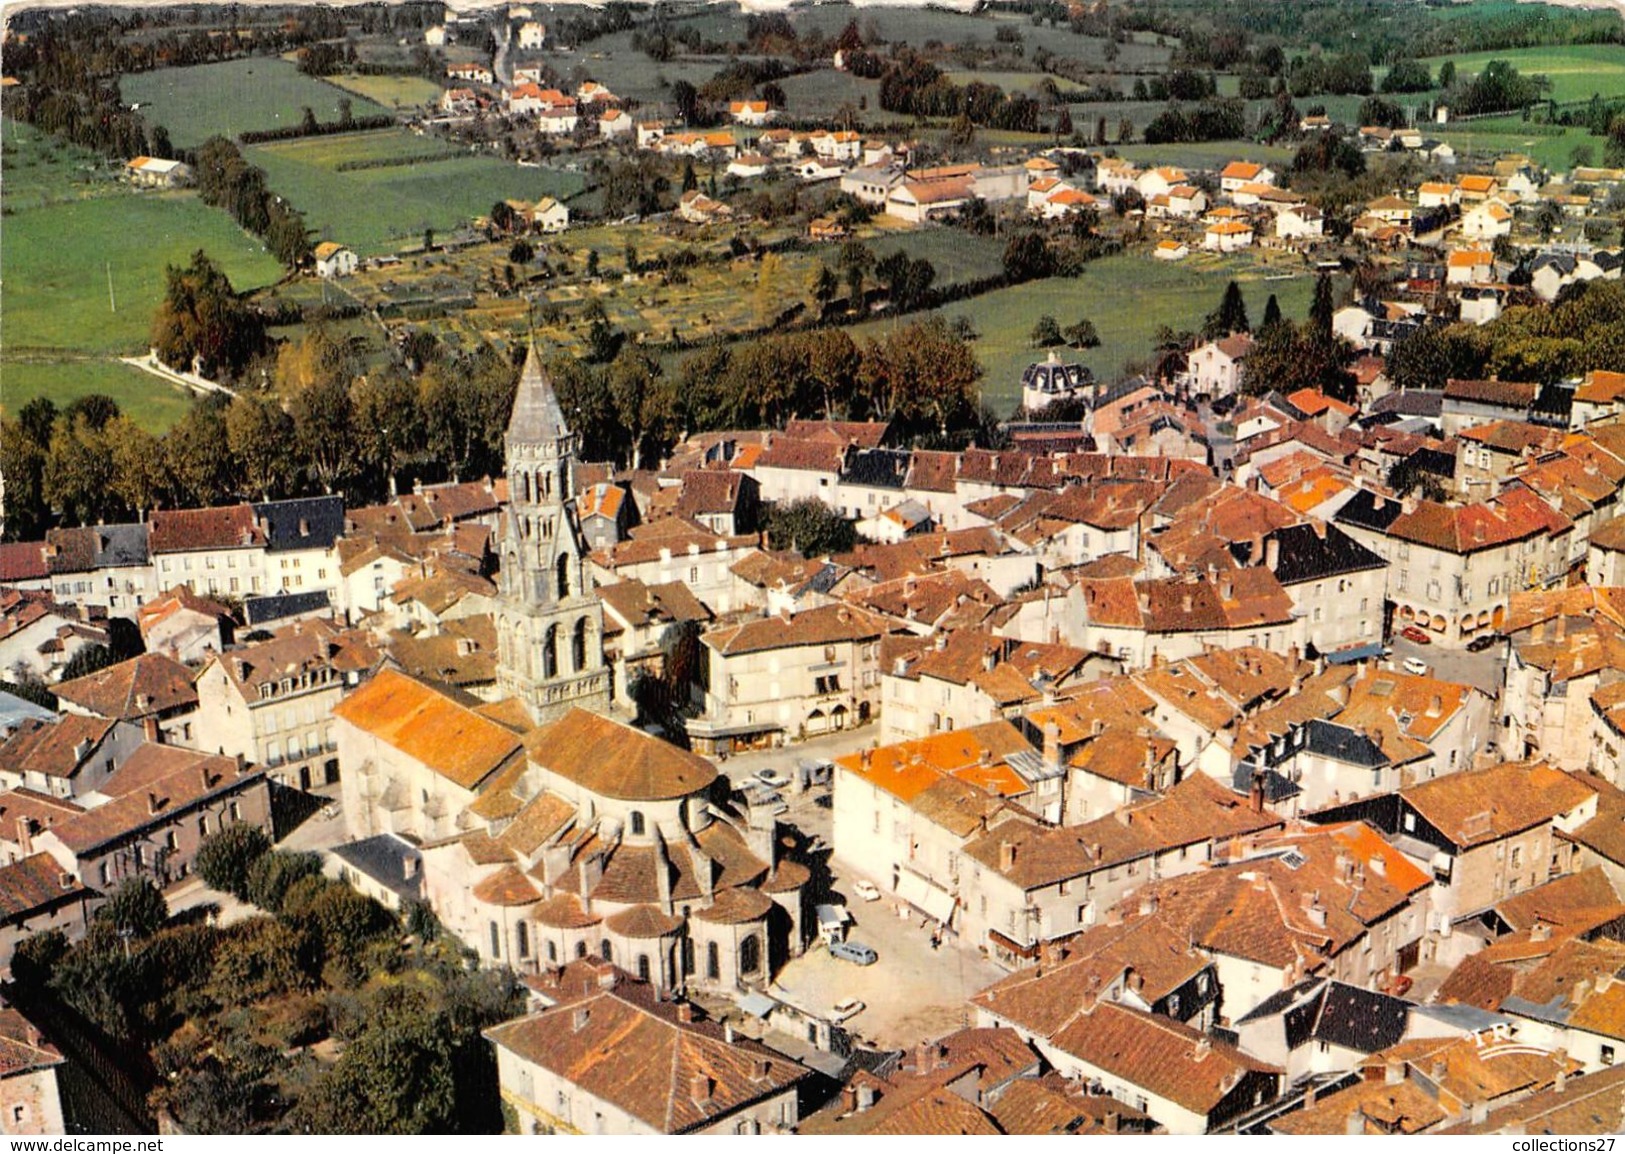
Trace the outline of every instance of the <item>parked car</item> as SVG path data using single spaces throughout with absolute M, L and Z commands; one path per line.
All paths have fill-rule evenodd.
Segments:
M 857 942 L 845 941 L 836 941 L 829 945 L 829 953 L 836 958 L 861 966 L 873 965 L 878 959 L 878 953 L 872 948 Z
M 1395 997 L 1402 997 L 1412 989 L 1414 983 L 1412 978 L 1408 975 L 1401 974 L 1393 977 L 1386 987 L 1386 992 Z
M 832 1008 L 832 1020 L 837 1023 L 843 1022 L 861 1012 L 866 1008 L 866 1003 L 856 998 L 847 998 L 835 1004 Z
M 765 768 L 757 771 L 755 775 L 758 780 L 776 789 L 781 789 L 790 785 L 790 779 L 778 770 L 771 768 Z
M 1496 633 L 1481 635 L 1473 640 L 1466 645 L 1467 651 L 1476 653 L 1489 649 L 1505 640 L 1503 635 Z
M 1404 671 L 1410 674 L 1421 676 L 1428 674 L 1430 668 L 1427 663 L 1416 657 L 1408 657 L 1402 663 Z
M 866 902 L 878 901 L 881 895 L 877 887 L 872 883 L 866 880 L 859 880 L 854 883 L 853 888 L 855 893 Z
M 1400 632 L 1400 636 L 1405 639 L 1417 644 L 1424 645 L 1431 644 L 1432 639 L 1428 633 L 1415 625 L 1405 627 Z

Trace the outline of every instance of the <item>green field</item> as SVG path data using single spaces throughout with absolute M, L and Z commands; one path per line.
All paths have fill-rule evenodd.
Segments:
M 0 311 L 0 403 L 9 411 L 35 396 L 46 395 L 61 403 L 93 391 L 112 394 L 132 417 L 151 428 L 167 427 L 190 403 L 183 394 L 139 371 L 103 358 L 146 350 L 154 311 L 162 298 L 166 264 L 184 264 L 199 247 L 219 261 L 239 289 L 273 282 L 281 271 L 256 240 L 236 227 L 222 211 L 203 206 L 193 193 L 136 192 L 113 178 L 110 165 L 9 121 L 4 124 L 5 153 L 4 244 L 0 248 L 0 280 L 4 285 L 4 307 Z
M 46 396 L 60 407 L 81 396 L 94 393 L 111 396 L 134 421 L 153 432 L 162 432 L 184 415 L 192 402 L 190 394 L 152 375 L 117 361 L 103 360 L 69 361 L 22 361 L 0 360 L 0 413 L 9 415 L 35 397 Z
M 786 115 L 796 120 L 829 118 L 845 105 L 862 109 L 860 116 L 864 124 L 871 125 L 893 118 L 893 114 L 882 112 L 879 103 L 879 80 L 860 78 L 831 68 L 785 77 L 779 83 L 786 96 Z
M 1306 314 L 1314 283 L 1309 275 L 1266 281 L 1262 276 L 1301 271 L 1301 265 L 1282 266 L 1279 272 L 1261 269 L 1248 258 L 1220 258 L 1201 254 L 1178 264 L 1165 264 L 1140 251 L 1098 261 L 1079 278 L 1056 278 L 1003 289 L 942 309 L 943 316 L 968 316 L 979 335 L 974 348 L 986 372 L 983 382 L 984 397 L 1003 416 L 1018 400 L 1021 371 L 1042 353 L 1029 347 L 1029 333 L 1040 315 L 1054 315 L 1063 326 L 1085 316 L 1096 324 L 1103 344 L 1080 357 L 1102 380 L 1116 380 L 1124 363 L 1151 355 L 1158 326 L 1166 324 L 1178 330 L 1195 329 L 1218 302 L 1228 279 L 1241 281 L 1250 317 L 1259 319 L 1269 295 L 1274 292 L 1286 316 L 1300 318 Z M 857 339 L 882 336 L 900 320 L 865 323 L 848 330 Z
M 190 149 L 215 134 L 231 137 L 248 130 L 266 130 L 298 125 L 305 107 L 311 108 L 320 122 L 329 123 L 339 119 L 339 100 L 347 98 L 341 89 L 300 73 L 294 64 L 282 59 L 255 57 L 238 60 L 124 75 L 119 81 L 122 98 L 138 105 L 149 125 L 164 125 L 176 146 Z M 351 96 L 352 114 L 357 117 L 385 114 L 391 110 L 360 96 Z
M 1230 140 L 1202 142 L 1120 146 L 1115 149 L 1121 156 L 1142 166 L 1173 165 L 1194 169 L 1218 169 L 1237 159 L 1270 164 L 1280 175 L 1291 162 L 1294 152 L 1293 148 L 1273 147 L 1245 141 Z
M 1605 141 L 1601 138 L 1591 136 L 1582 128 L 1567 128 L 1523 122 L 1518 115 L 1451 124 L 1435 129 L 1439 138 L 1448 141 L 1457 151 L 1457 165 L 1485 164 L 1504 154 L 1520 153 L 1529 155 L 1538 163 L 1554 170 L 1570 168 L 1570 155 L 1577 146 L 1588 146 L 1599 160 L 1603 154 Z
M 319 237 L 345 243 L 364 255 L 384 253 L 421 238 L 425 227 L 443 233 L 487 213 L 499 199 L 538 200 L 544 195 L 567 196 L 579 191 L 585 182 L 579 175 L 555 170 L 524 168 L 494 156 L 445 153 L 446 159 L 340 172 L 338 165 L 357 158 L 419 158 L 443 148 L 441 142 L 400 130 L 385 131 L 258 145 L 245 150 L 251 161 L 266 170 L 270 186 L 302 210 Z
M 343 74 L 325 78 L 331 83 L 387 109 L 412 108 L 438 101 L 443 88 L 424 77 L 407 75 L 365 75 Z
M 1625 47 L 1607 44 L 1527 48 L 1432 58 L 1426 61 L 1437 76 L 1438 67 L 1447 59 L 1455 60 L 1459 79 L 1474 75 L 1492 60 L 1507 60 L 1524 75 L 1545 74 L 1552 82 L 1550 98 L 1561 102 L 1588 100 L 1595 93 L 1605 98 L 1625 95 Z
M 114 165 L 93 153 L 47 136 L 29 125 L 6 119 L 0 123 L 0 165 L 4 172 L 4 211 L 9 214 L 62 202 L 124 192 Z

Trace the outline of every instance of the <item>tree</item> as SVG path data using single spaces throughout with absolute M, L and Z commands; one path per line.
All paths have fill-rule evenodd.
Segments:
M 1457 69 L 1454 60 L 1447 60 L 1440 66 L 1437 78 L 1438 86 L 1442 89 L 1448 90 L 1455 84 L 1457 76 Z
M 54 507 L 61 509 L 65 520 L 73 523 L 92 524 L 113 512 L 110 507 L 115 474 L 105 435 L 84 418 L 71 419 L 65 414 L 58 422 L 50 441 L 43 472 L 43 491 L 45 499 Z
M 215 504 L 232 489 L 233 468 L 224 416 L 226 404 L 219 394 L 197 401 L 164 438 L 165 469 L 177 501 L 184 506 L 201 507 Z
M 257 858 L 249 868 L 246 881 L 247 900 L 260 908 L 272 913 L 280 913 L 285 895 L 292 886 L 306 877 L 315 876 L 321 873 L 321 858 L 314 853 L 273 850 Z
M 285 994 L 309 983 L 309 977 L 300 963 L 301 957 L 309 959 L 310 947 L 298 930 L 272 917 L 261 916 L 245 920 L 231 927 L 215 954 L 209 985 L 223 1004 L 244 1005 Z
M 764 517 L 769 546 L 775 549 L 794 549 L 809 559 L 848 551 L 853 547 L 856 537 L 852 523 L 817 498 L 810 497 L 791 502 L 774 504 Z
M 308 106 L 302 108 L 301 129 L 304 134 L 313 135 L 319 132 L 319 125 L 313 109 Z
M 1135 132 L 1133 120 L 1126 116 L 1119 121 L 1117 144 L 1129 144 L 1133 142 Z
M 6 478 L 6 537 L 12 540 L 31 540 L 43 535 L 49 519 L 50 509 L 44 497 L 45 446 L 31 436 L 24 420 L 0 420 L 0 474 Z
M 981 367 L 968 343 L 936 315 L 896 329 L 865 347 L 858 377 L 871 414 L 893 417 L 905 431 L 928 434 L 943 438 L 954 432 L 975 429 L 979 420 Z
M 1272 292 L 1267 300 L 1259 330 L 1261 332 L 1280 322 L 1283 317 L 1276 295 Z
M 1102 343 L 1094 323 L 1086 318 L 1082 318 L 1062 331 L 1069 346 L 1081 349 L 1088 349 L 1097 347 Z
M 239 299 L 224 271 L 200 249 L 186 268 L 166 267 L 166 293 L 154 320 L 153 343 L 163 363 L 185 370 L 196 366 L 205 376 L 233 376 L 253 357 L 264 349 L 266 342 L 264 321 L 257 311 Z
M 77 650 L 63 668 L 61 680 L 65 682 L 88 676 L 115 663 L 109 646 L 93 643 Z
M 1029 339 L 1031 344 L 1036 347 L 1045 348 L 1056 346 L 1063 343 L 1063 337 L 1058 322 L 1052 315 L 1041 315 L 1031 331 Z
M 282 495 L 292 478 L 295 458 L 290 450 L 294 442 L 294 422 L 274 398 L 245 391 L 232 400 L 225 413 L 225 425 L 231 453 L 237 463 L 245 488 L 267 502 Z
M 235 823 L 206 838 L 200 846 L 194 861 L 195 872 L 212 888 L 227 893 L 243 901 L 249 900 L 248 880 L 253 864 L 272 850 L 270 839 L 261 828 L 244 823 Z
M 1334 301 L 1332 284 L 1329 276 L 1322 272 L 1317 278 L 1309 314 L 1310 333 L 1318 340 L 1327 340 L 1331 338 L 1333 331 Z
M 628 349 L 618 354 L 609 368 L 608 385 L 618 421 L 627 434 L 631 469 L 641 469 L 645 460 L 661 456 L 675 442 L 677 431 L 677 405 L 674 387 L 663 376 L 659 363 L 639 350 Z
M 1250 331 L 1244 298 L 1237 282 L 1232 280 L 1228 282 L 1217 308 L 1205 318 L 1202 329 L 1203 338 L 1210 340 L 1219 339 L 1234 333 Z
M 97 916 L 107 921 L 121 937 L 148 938 L 162 927 L 169 917 L 166 901 L 149 878 L 141 876 L 129 878 L 120 884 L 103 907 L 97 911 Z
M 295 443 L 311 477 L 321 485 L 325 493 L 332 493 L 340 480 L 353 472 L 358 458 L 353 409 L 347 380 L 327 377 L 309 384 L 295 395 L 290 407 Z
M 1003 255 L 1003 268 L 1007 280 L 1014 284 L 1047 277 L 1053 273 L 1053 261 L 1045 238 L 1040 233 L 1028 231 L 1016 234 L 1007 242 Z
M 849 240 L 843 244 L 838 257 L 838 263 L 842 270 L 849 290 L 849 311 L 863 312 L 865 306 L 864 283 L 868 273 L 874 267 L 875 261 L 873 254 L 861 241 Z
M 820 262 L 813 276 L 810 290 L 813 298 L 818 307 L 820 317 L 825 315 L 839 290 L 839 283 L 834 273 L 829 266 Z
M 108 425 L 105 440 L 111 455 L 114 474 L 113 492 L 119 503 L 143 519 L 147 511 L 154 507 L 169 487 L 168 471 L 162 442 L 154 435 L 138 425 L 128 417 L 121 416 Z

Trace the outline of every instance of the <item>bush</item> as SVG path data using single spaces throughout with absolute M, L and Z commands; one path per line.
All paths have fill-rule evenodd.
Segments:
M 317 854 L 305 852 L 273 851 L 255 860 L 248 872 L 246 888 L 248 900 L 260 908 L 273 913 L 280 913 L 288 890 L 301 879 L 321 874 L 321 860 Z

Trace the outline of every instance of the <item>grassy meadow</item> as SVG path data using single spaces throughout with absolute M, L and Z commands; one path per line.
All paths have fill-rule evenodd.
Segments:
M 193 148 L 216 133 L 232 138 L 243 131 L 272 129 L 299 125 L 305 107 L 311 108 L 319 122 L 328 123 L 339 119 L 339 101 L 347 97 L 342 89 L 299 72 L 293 63 L 279 58 L 254 57 L 237 60 L 123 75 L 119 85 L 124 100 L 136 104 L 149 125 L 164 125 L 177 148 Z M 391 110 L 360 95 L 349 96 L 354 117 L 385 114 Z

